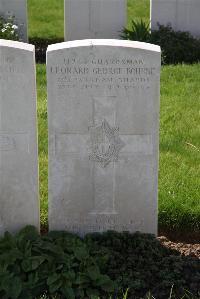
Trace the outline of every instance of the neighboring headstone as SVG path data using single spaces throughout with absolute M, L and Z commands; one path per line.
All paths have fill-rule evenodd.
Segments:
M 36 111 L 36 94 L 35 69 L 34 46 L 18 42 L 0 40 L 0 235 L 5 231 L 15 232 L 27 225 L 35 225 L 39 230 L 39 210 L 38 187 L 38 171 L 37 148 Z
M 151 29 L 158 29 L 157 23 L 164 25 L 171 25 L 175 31 L 189 31 L 193 36 L 200 37 L 200 0 L 151 0 Z
M 127 0 L 65 0 L 65 41 L 84 39 L 88 38 L 92 39 L 107 38 L 109 39 L 114 38 L 119 38 L 121 34 L 122 29 L 126 26 L 126 22 Z
M 14 17 L 14 21 L 19 28 L 19 31 L 20 41 L 26 42 L 28 41 L 27 22 L 27 0 L 0 0 L 0 16 L 2 16 L 6 18 L 6 19 L 10 17 Z
M 49 222 L 50 230 L 66 230 L 82 234 L 92 232 L 110 230 L 153 233 L 157 234 L 157 187 L 158 165 L 159 104 L 160 64 L 160 47 L 154 45 L 137 42 L 113 40 L 84 40 L 51 45 L 47 52 L 49 138 Z

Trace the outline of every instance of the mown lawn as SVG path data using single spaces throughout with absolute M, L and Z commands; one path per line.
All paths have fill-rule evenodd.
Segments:
M 28 6 L 29 28 L 29 38 L 40 38 L 45 39 L 49 38 L 50 39 L 59 38 L 64 39 L 64 0 L 28 0 Z
M 189 65 L 167 66 L 162 67 L 161 84 L 161 102 L 160 125 L 160 155 L 159 188 L 159 226 L 166 229 L 177 230 L 200 231 L 200 133 L 200 90 L 199 86 L 200 78 L 200 64 L 195 65 Z M 47 226 L 47 152 L 48 148 L 47 143 L 47 103 L 46 88 L 45 65 L 37 65 L 38 91 L 38 110 L 39 132 L 40 177 L 41 215 L 41 220 L 43 225 Z
M 64 0 L 28 0 L 29 27 L 29 37 L 33 38 L 64 39 Z M 149 22 L 149 18 L 150 4 L 149 0 L 127 0 L 128 25 L 129 27 L 131 23 L 131 19 L 137 20 L 143 18 L 147 22 Z
M 181 231 L 188 228 L 196 230 L 200 232 L 200 90 L 199 86 L 200 74 L 200 64 L 195 65 L 188 65 L 168 66 L 162 67 L 161 86 L 161 104 L 160 127 L 160 161 L 159 184 L 159 222 L 160 226 L 169 228 L 173 231 L 174 228 Z

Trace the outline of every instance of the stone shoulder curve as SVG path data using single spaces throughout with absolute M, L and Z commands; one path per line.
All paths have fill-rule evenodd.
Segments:
M 4 47 L 13 48 L 25 50 L 27 51 L 34 52 L 35 48 L 35 46 L 30 44 L 21 42 L 8 40 L 0 39 L 0 47 Z
M 66 42 L 55 44 L 48 46 L 47 52 L 51 52 L 53 51 L 71 48 L 84 47 L 91 46 L 102 46 L 121 47 L 128 48 L 145 50 L 160 53 L 161 51 L 160 46 L 148 43 L 127 40 L 107 39 L 86 39 L 84 40 L 78 40 Z

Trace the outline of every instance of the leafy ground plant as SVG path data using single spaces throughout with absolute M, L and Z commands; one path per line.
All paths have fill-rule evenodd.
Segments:
M 174 285 L 174 297 L 178 295 L 184 295 L 184 290 L 187 289 L 197 296 L 199 291 L 200 279 L 200 261 L 190 258 L 184 258 L 178 255 L 178 253 L 164 247 L 152 235 L 109 232 L 102 234 L 91 234 L 82 239 L 75 235 L 64 232 L 51 232 L 41 237 L 33 227 L 27 227 L 17 234 L 13 236 L 8 233 L 0 240 L 0 299 L 31 299 L 46 293 L 47 298 L 72 299 L 79 298 L 104 299 L 117 297 L 122 298 L 124 295 L 122 290 L 128 289 L 127 298 L 140 299 L 148 295 L 150 290 L 152 295 L 158 299 L 168 298 L 169 293 L 172 285 Z
M 122 36 L 120 36 L 124 39 L 132 40 L 136 41 L 149 42 L 150 40 L 151 35 L 150 34 L 149 24 L 148 24 L 144 21 L 141 19 L 142 20 L 135 22 L 137 21 L 132 20 L 132 24 L 131 29 L 125 28 L 122 31 Z
M 2 17 L 0 17 L 0 39 L 13 40 L 19 40 L 18 27 L 15 23 L 13 17 L 8 17 L 10 18 L 6 19 Z
M 131 28 L 124 28 L 122 32 L 122 38 L 125 39 L 136 41 L 146 42 L 158 45 L 161 47 L 162 53 L 162 63 L 165 64 L 190 63 L 200 62 L 200 39 L 195 38 L 188 32 L 175 31 L 169 26 L 158 25 L 158 29 L 150 32 L 149 26 L 146 22 L 141 19 L 140 21 L 132 21 Z
M 166 64 L 190 63 L 200 62 L 200 39 L 193 37 L 189 32 L 179 31 L 174 31 L 171 26 L 164 26 L 158 24 L 158 30 L 152 31 L 150 37 L 150 43 L 155 44 L 160 46 L 162 50 L 162 54 L 163 62 Z
M 95 260 L 90 254 L 86 244 L 77 236 L 62 232 L 54 233 L 50 233 L 46 236 L 40 237 L 34 227 L 27 227 L 15 236 L 12 236 L 8 233 L 5 234 L 4 238 L 0 240 L 0 299 L 30 299 L 40 295 L 46 291 L 50 295 L 54 295 L 58 294 L 62 298 L 74 299 L 75 297 L 82 298 L 93 296 L 98 296 L 106 292 L 108 293 L 114 290 L 114 284 L 112 280 L 101 271 Z

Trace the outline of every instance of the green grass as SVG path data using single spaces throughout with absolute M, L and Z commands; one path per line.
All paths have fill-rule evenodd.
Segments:
M 28 0 L 29 29 L 29 38 L 42 38 L 55 39 L 53 38 L 64 39 L 64 0 Z M 150 0 L 128 0 L 127 9 L 128 14 L 128 18 L 127 22 L 129 27 L 132 19 L 137 20 L 143 18 L 149 24 L 150 4 Z
M 64 36 L 64 0 L 28 0 L 28 5 L 29 27 L 29 38 L 50 38 L 48 39 L 61 38 L 61 40 Z
M 130 28 L 131 22 L 131 20 L 140 21 L 141 18 L 147 23 L 149 24 L 150 18 L 150 1 L 148 0 L 127 0 L 127 17 L 128 15 L 127 22 L 127 27 Z
M 47 93 L 46 88 L 47 90 L 46 83 L 46 65 L 37 65 L 37 90 L 38 104 L 37 108 L 38 112 L 38 131 L 39 153 L 39 165 L 40 197 L 40 208 L 41 212 L 40 216 L 41 220 L 41 225 L 47 227 L 47 221 L 48 199 L 48 136 L 47 113 Z
M 159 187 L 159 224 L 162 226 L 169 226 L 171 229 L 176 228 L 181 230 L 188 227 L 193 229 L 200 230 L 200 138 L 200 91 L 198 82 L 200 79 L 200 64 L 192 65 L 167 66 L 162 69 L 161 86 L 161 109 L 160 132 L 160 164 Z
M 200 64 L 188 65 L 166 66 L 162 67 L 161 86 L 161 103 L 160 126 L 160 160 L 159 183 L 159 227 L 174 230 L 174 229 L 182 231 L 186 230 L 191 231 L 196 231 L 200 230 L 200 169 L 200 121 L 200 91 L 199 87 L 200 77 Z M 41 211 L 41 217 L 42 225 L 47 225 L 47 152 L 48 148 L 47 143 L 47 103 L 46 88 L 45 65 L 37 65 L 38 91 L 38 105 L 39 139 L 40 183 Z

